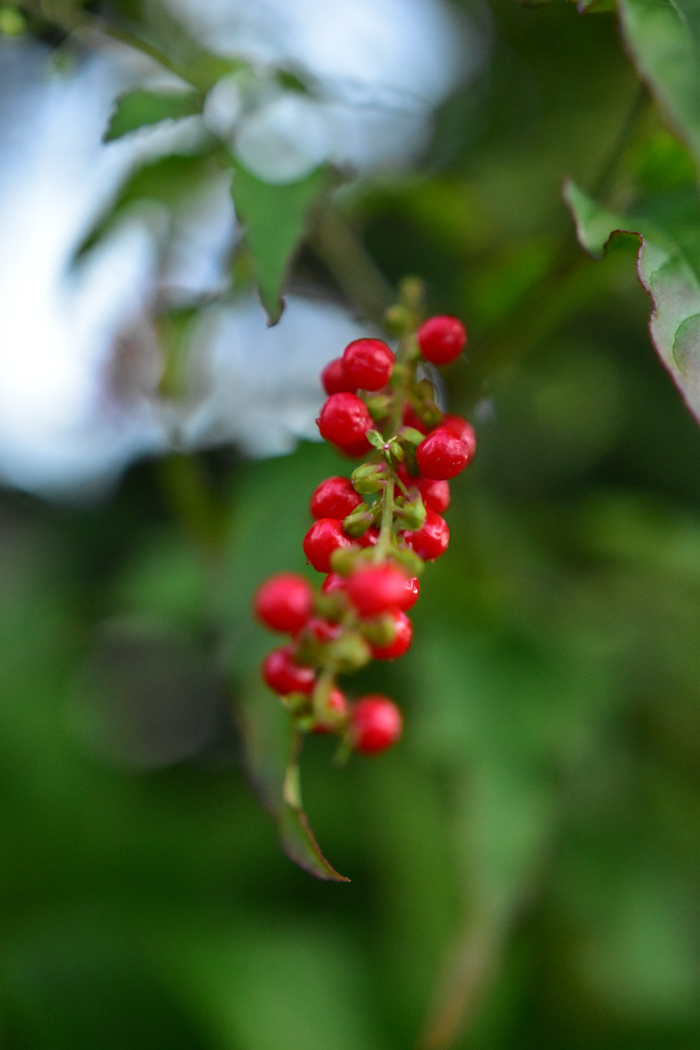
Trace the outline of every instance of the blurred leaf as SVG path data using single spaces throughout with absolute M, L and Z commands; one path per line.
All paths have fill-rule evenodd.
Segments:
M 9 37 L 13 37 L 20 36 L 26 32 L 27 28 L 27 23 L 24 14 L 15 7 L 8 5 L 2 5 L 0 8 L 0 34 Z
M 679 132 L 693 150 L 696 160 L 700 160 L 700 7 L 692 0 L 620 0 L 619 9 L 623 32 L 640 74 L 671 119 Z
M 281 707 L 277 699 L 255 682 L 244 694 L 238 705 L 239 721 L 244 742 L 246 763 L 253 784 L 262 802 L 277 822 L 283 850 L 292 861 L 311 874 L 322 880 L 346 882 L 350 880 L 336 872 L 323 855 L 316 841 L 302 807 L 300 790 L 298 761 L 303 739 L 292 726 L 288 715 Z
M 530 239 L 523 243 L 511 245 L 483 264 L 478 273 L 469 275 L 468 288 L 470 311 L 475 320 L 485 325 L 496 325 L 530 293 L 546 279 L 553 262 L 555 247 L 551 241 Z
M 232 917 L 229 908 L 211 915 L 201 910 L 168 934 L 156 948 L 164 977 L 210 1037 L 209 1047 L 227 1050 L 385 1050 L 396 1045 L 385 1040 L 373 1014 L 373 1003 L 363 980 L 366 963 L 348 928 L 335 930 L 327 913 L 320 920 L 276 914 L 272 923 L 269 909 L 247 908 L 244 918 Z
M 615 10 L 615 0 L 576 0 L 577 11 L 582 14 L 587 13 L 598 13 L 611 12 Z
M 232 190 L 237 215 L 245 224 L 248 243 L 254 259 L 260 297 L 269 317 L 270 324 L 276 324 L 282 312 L 281 288 L 294 252 L 302 238 L 312 206 L 322 193 L 327 183 L 327 170 L 319 168 L 300 182 L 281 185 L 273 185 L 261 181 L 236 162 Z
M 573 181 L 567 181 L 564 186 L 564 199 L 572 212 L 577 226 L 577 234 L 579 242 L 589 254 L 600 259 L 604 254 L 612 233 L 635 233 L 627 228 L 623 217 L 599 205 L 579 188 Z
M 635 178 L 645 193 L 658 193 L 674 189 L 683 184 L 692 184 L 695 179 L 695 166 L 693 158 L 685 146 L 665 128 L 659 128 L 650 135 L 645 137 L 633 152 L 631 157 Z
M 132 131 L 167 120 L 176 120 L 202 112 L 204 97 L 199 91 L 172 91 L 154 92 L 138 89 L 121 95 L 116 101 L 116 106 L 104 136 L 106 142 L 113 141 Z
M 700 280 L 690 253 L 663 229 L 646 216 L 626 218 L 600 207 L 570 180 L 564 187 L 564 196 L 576 220 L 579 241 L 593 256 L 601 257 L 614 233 L 632 233 L 641 241 L 637 265 L 640 282 L 651 297 L 654 307 L 650 323 L 650 334 L 656 349 L 694 415 L 700 420 Z M 696 226 L 685 231 L 685 236 L 697 242 L 700 237 L 700 214 L 696 214 Z M 654 216 L 655 208 L 649 207 L 646 212 Z M 664 212 L 657 206 L 662 222 Z
M 137 0 L 127 0 L 126 4 L 119 4 L 120 10 L 133 6 L 132 15 L 137 21 L 135 44 L 183 79 L 203 92 L 207 92 L 221 78 L 235 72 L 251 69 L 249 63 L 240 58 L 215 54 L 201 46 L 185 24 L 172 15 L 165 4 L 149 5 Z

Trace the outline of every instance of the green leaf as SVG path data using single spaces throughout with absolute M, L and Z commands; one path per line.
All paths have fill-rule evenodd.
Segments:
M 142 127 L 159 123 L 165 120 L 176 120 L 202 112 L 204 97 L 200 91 L 170 91 L 154 92 L 138 89 L 121 95 L 116 101 L 116 106 L 103 139 L 108 143 Z
M 282 848 L 289 859 L 314 876 L 324 881 L 349 882 L 348 878 L 338 873 L 324 857 L 310 827 L 303 809 L 289 806 L 284 806 L 278 816 L 278 824 Z
M 288 714 L 281 707 L 277 699 L 255 681 L 238 701 L 239 723 L 244 741 L 246 765 L 252 782 L 263 804 L 277 822 L 281 845 L 288 858 L 311 874 L 322 880 L 346 882 L 350 880 L 338 873 L 324 857 L 310 827 L 301 802 L 298 761 L 301 749 L 302 739 L 298 731 L 292 728 Z
M 641 77 L 646 83 L 694 154 L 696 161 L 700 161 L 700 6 L 696 0 L 619 0 L 618 6 L 623 34 Z
M 584 249 L 595 258 L 601 258 L 613 232 L 628 232 L 623 218 L 599 205 L 583 191 L 571 180 L 566 180 L 564 184 L 563 196 L 572 213 L 576 223 L 578 240 Z
M 301 181 L 281 185 L 262 182 L 236 162 L 232 190 L 237 215 L 245 225 L 248 244 L 253 257 L 260 296 L 272 325 L 276 324 L 282 313 L 281 289 L 291 259 L 303 236 L 312 207 L 324 190 L 327 182 L 327 171 L 319 168 Z
M 634 216 L 623 217 L 600 207 L 571 181 L 564 186 L 564 197 L 575 218 L 580 244 L 593 255 L 600 257 L 607 248 L 613 235 L 623 233 L 634 234 L 640 241 L 637 266 L 639 280 L 651 298 L 653 307 L 650 323 L 650 333 L 654 346 L 694 415 L 700 422 L 700 275 L 700 203 L 694 190 L 689 203 L 687 194 L 675 195 L 671 200 L 673 204 L 683 203 L 684 207 L 669 207 L 669 198 L 658 199 Z

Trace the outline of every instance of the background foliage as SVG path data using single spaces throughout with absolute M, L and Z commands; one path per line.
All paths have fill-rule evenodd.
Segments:
M 241 746 L 228 701 L 251 732 L 275 733 L 276 725 L 258 725 L 257 665 L 269 641 L 249 617 L 250 594 L 276 568 L 305 570 L 301 548 L 308 494 L 320 478 L 345 467 L 328 449 L 306 443 L 290 456 L 251 464 L 225 451 L 137 464 L 103 506 L 66 511 L 6 490 L 0 514 L 2 562 L 0 756 L 2 814 L 0 1031 L 10 1050 L 158 1047 L 245 1050 L 387 1050 L 411 1046 L 522 1050 L 691 1050 L 700 1038 L 698 913 L 700 686 L 700 433 L 648 341 L 649 300 L 635 278 L 638 237 L 616 237 L 602 262 L 583 254 L 560 192 L 566 174 L 584 245 L 599 254 L 614 228 L 643 234 L 661 354 L 695 409 L 700 226 L 696 184 L 699 66 L 692 5 L 622 0 L 619 13 L 629 57 L 614 12 L 585 15 L 559 2 L 533 10 L 494 0 L 491 61 L 478 82 L 446 103 L 420 171 L 374 178 L 342 189 L 323 236 L 331 243 L 349 228 L 391 284 L 413 271 L 427 280 L 430 310 L 459 314 L 470 325 L 472 353 L 447 374 L 451 408 L 473 414 L 481 442 L 477 462 L 453 487 L 450 551 L 425 574 L 412 651 L 399 664 L 372 670 L 371 682 L 406 705 L 406 739 L 390 756 L 334 770 L 327 741 L 311 740 L 305 756 L 304 793 L 310 819 L 329 858 L 351 884 L 319 883 L 287 861 L 241 770 Z M 294 279 L 337 283 L 317 230 L 295 259 Z M 267 306 L 274 310 L 275 247 L 263 228 Z M 166 739 L 158 770 L 143 771 L 142 738 Z M 347 272 L 366 301 L 382 302 L 383 289 Z M 257 198 L 251 182 L 239 185 L 252 222 Z M 649 80 L 664 109 L 640 86 L 635 63 Z

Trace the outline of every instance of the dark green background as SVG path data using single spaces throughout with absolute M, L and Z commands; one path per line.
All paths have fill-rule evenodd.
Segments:
M 402 662 L 365 670 L 357 686 L 384 689 L 406 707 L 406 737 L 392 754 L 335 770 L 328 740 L 312 739 L 304 755 L 303 786 L 309 818 L 329 859 L 352 883 L 321 884 L 290 864 L 241 772 L 239 744 L 224 697 L 244 702 L 269 639 L 248 617 L 250 594 L 264 576 L 280 568 L 302 569 L 307 497 L 320 478 L 345 466 L 327 448 L 306 444 L 290 457 L 250 464 L 222 451 L 199 464 L 230 511 L 222 561 L 212 581 L 183 490 L 189 476 L 154 463 L 136 465 L 107 503 L 87 509 L 54 508 L 6 491 L 0 511 L 0 1034 L 9 1050 L 178 1050 L 402 1050 L 413 1045 L 428 1016 L 467 1013 L 464 1034 L 424 1044 L 478 1050 L 692 1050 L 700 1041 L 698 862 L 700 858 L 700 433 L 652 351 L 646 330 L 649 305 L 634 276 L 634 246 L 624 245 L 598 264 L 579 251 L 559 191 L 564 174 L 623 201 L 691 182 L 693 170 L 652 106 L 640 115 L 614 171 L 609 163 L 639 91 L 611 14 L 583 16 L 562 2 L 531 11 L 501 0 L 491 8 L 492 57 L 480 80 L 450 100 L 439 116 L 434 144 L 419 173 L 354 186 L 342 197 L 342 212 L 391 281 L 418 272 L 429 282 L 430 309 L 460 314 L 471 328 L 470 354 L 445 372 L 453 409 L 472 413 L 481 444 L 476 464 L 453 485 L 450 550 L 423 578 L 413 649 Z M 109 728 L 85 718 L 85 696 L 168 689 L 170 674 L 209 706 L 216 729 L 200 754 L 161 771 L 128 771 L 101 758 Z M 297 275 L 331 280 L 310 248 L 298 260 Z M 212 649 L 227 674 L 212 679 Z M 117 657 L 108 658 L 114 637 L 125 639 Z

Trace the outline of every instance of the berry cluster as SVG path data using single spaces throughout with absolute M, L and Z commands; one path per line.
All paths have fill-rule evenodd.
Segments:
M 367 754 L 383 752 L 400 739 L 403 716 L 394 701 L 373 693 L 351 703 L 337 684 L 337 676 L 358 669 L 373 659 L 392 660 L 404 654 L 412 642 L 412 625 L 407 613 L 419 597 L 419 575 L 426 561 L 433 561 L 446 551 L 450 533 L 442 515 L 450 504 L 449 481 L 471 463 L 477 446 L 473 429 L 463 417 L 442 413 L 435 403 L 432 384 L 416 374 L 422 360 L 443 365 L 458 356 L 466 345 L 467 331 L 457 318 L 437 315 L 417 328 L 406 322 L 397 356 L 381 339 L 356 339 L 322 372 L 322 383 L 328 396 L 317 421 L 321 435 L 347 456 L 367 458 L 349 477 L 333 476 L 322 481 L 311 496 L 310 509 L 314 522 L 304 538 L 303 549 L 311 565 L 326 576 L 319 593 L 300 574 L 279 573 L 262 584 L 254 598 L 254 614 L 268 629 L 291 636 L 289 642 L 267 654 L 261 669 L 266 686 L 279 695 L 301 731 L 340 734 L 345 749 Z

